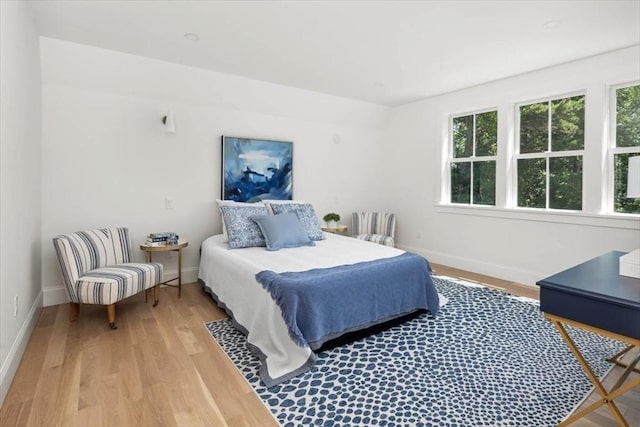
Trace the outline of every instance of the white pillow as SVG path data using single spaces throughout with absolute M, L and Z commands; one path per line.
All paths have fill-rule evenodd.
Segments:
M 244 206 L 253 207 L 257 207 L 266 206 L 263 202 L 250 203 L 242 202 L 238 202 L 231 200 L 224 200 L 216 199 L 220 216 L 222 222 L 222 226 L 223 242 L 228 242 L 228 234 L 226 226 L 223 214 L 222 216 L 221 206 L 235 206 L 240 207 Z M 271 214 L 270 210 L 267 206 L 268 213 Z

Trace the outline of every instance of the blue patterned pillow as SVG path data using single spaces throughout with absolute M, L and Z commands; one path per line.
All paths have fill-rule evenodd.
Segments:
M 233 249 L 237 248 L 254 247 L 264 247 L 266 244 L 264 237 L 259 227 L 251 218 L 253 217 L 267 215 L 266 207 L 262 206 L 228 206 L 222 205 L 220 208 L 229 239 L 229 247 Z
M 252 218 L 259 226 L 265 239 L 267 250 L 272 251 L 276 251 L 283 248 L 292 248 L 304 246 L 315 246 L 314 242 L 310 240 L 306 232 L 296 214 L 292 212 L 276 215 L 270 215 Z
M 308 203 L 289 203 L 285 204 L 270 204 L 271 208 L 274 214 L 279 214 L 291 212 L 295 213 L 303 226 L 310 240 L 316 241 L 325 239 L 320 223 L 312 205 Z

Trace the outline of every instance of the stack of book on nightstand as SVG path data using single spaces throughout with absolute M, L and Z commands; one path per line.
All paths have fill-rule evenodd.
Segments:
M 159 246 L 174 245 L 178 243 L 178 239 L 179 237 L 176 233 L 172 232 L 160 232 L 158 233 L 151 233 L 147 236 L 146 240 L 145 245 L 150 246 Z

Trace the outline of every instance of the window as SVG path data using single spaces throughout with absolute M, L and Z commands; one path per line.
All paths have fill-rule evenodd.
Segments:
M 612 144 L 610 162 L 613 178 L 613 185 L 612 198 L 613 212 L 622 213 L 640 214 L 640 200 L 626 197 L 627 189 L 628 158 L 640 154 L 640 84 L 631 86 L 614 88 L 612 95 L 612 120 Z
M 519 106 L 519 121 L 518 148 L 516 156 L 517 190 L 517 206 L 521 207 L 547 209 L 582 210 L 582 188 L 584 137 L 584 116 L 585 96 L 581 95 Z
M 451 203 L 486 205 L 495 205 L 496 160 L 497 150 L 497 110 L 451 118 L 451 138 L 452 146 L 450 162 L 450 191 Z

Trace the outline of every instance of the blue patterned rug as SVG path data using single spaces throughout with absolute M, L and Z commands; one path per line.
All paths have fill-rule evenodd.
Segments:
M 591 384 L 551 323 L 543 318 L 536 303 L 487 288 L 435 277 L 434 281 L 440 293 L 449 299 L 435 320 L 425 314 L 368 337 L 319 353 L 317 363 L 311 371 L 270 389 L 264 387 L 257 374 L 259 360 L 247 349 L 245 337 L 233 327 L 229 319 L 206 323 L 207 328 L 268 407 L 281 425 L 364 426 L 553 426 L 558 424 L 591 389 Z M 624 348 L 624 344 L 578 329 L 568 330 L 598 376 L 604 375 L 611 365 L 604 360 Z

